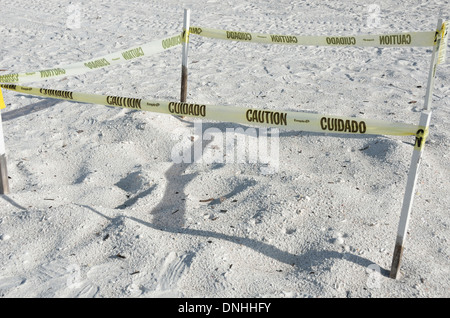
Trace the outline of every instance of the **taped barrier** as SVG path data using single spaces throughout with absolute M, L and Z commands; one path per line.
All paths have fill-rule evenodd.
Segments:
M 136 59 L 157 54 L 174 48 L 182 44 L 182 35 L 180 34 L 157 40 L 138 46 L 130 48 L 106 55 L 84 61 L 71 64 L 64 66 L 57 67 L 30 72 L 0 75 L 0 83 L 26 83 L 35 82 L 67 76 L 81 75 L 91 71 L 98 70 L 114 65 L 120 64 L 136 60 Z
M 360 118 L 287 111 L 283 111 L 238 107 L 186 103 L 175 101 L 148 100 L 131 97 L 109 96 L 43 88 L 26 87 L 22 86 L 1 84 L 2 88 L 31 95 L 88 103 L 147 111 L 164 114 L 185 116 L 210 120 L 268 127 L 275 127 L 283 129 L 311 132 L 342 134 L 387 135 L 406 136 L 410 135 L 414 136 L 420 131 L 423 139 L 426 128 L 411 124 L 390 122 L 381 120 L 365 119 Z
M 390 277 L 396 279 L 399 273 L 403 248 L 413 200 L 420 162 L 426 138 L 429 133 L 429 126 L 431 115 L 430 107 L 437 65 L 445 62 L 448 37 L 448 23 L 439 19 L 435 32 L 417 32 L 380 35 L 336 36 L 306 36 L 266 34 L 237 31 L 230 31 L 198 27 L 191 27 L 190 33 L 205 37 L 225 40 L 271 44 L 325 46 L 350 46 L 373 47 L 433 47 L 433 51 L 431 61 L 424 107 L 419 124 L 419 128 L 416 132 L 416 139 L 410 166 L 397 235 L 391 266 Z
M 230 31 L 201 27 L 190 27 L 181 34 L 154 41 L 148 43 L 84 61 L 62 66 L 28 72 L 0 75 L 0 83 L 27 83 L 68 76 L 81 75 L 94 70 L 99 70 L 109 66 L 120 64 L 146 56 L 150 56 L 176 47 L 185 43 L 189 43 L 189 35 L 194 34 L 205 37 L 226 40 L 271 44 L 303 45 L 310 46 L 343 46 L 390 47 L 435 46 L 437 36 L 442 43 L 439 47 L 438 64 L 445 62 L 448 33 L 447 21 L 440 30 L 433 32 L 414 32 L 385 35 L 328 36 L 307 36 L 267 34 L 238 31 Z
M 274 44 L 308 45 L 321 46 L 409 47 L 416 46 L 433 46 L 433 51 L 424 110 L 422 113 L 419 125 L 389 122 L 378 120 L 357 119 L 352 117 L 330 116 L 306 113 L 265 110 L 237 107 L 229 107 L 210 105 L 192 104 L 181 102 L 155 101 L 134 98 L 88 94 L 50 89 L 26 87 L 14 85 L 0 85 L 4 88 L 33 95 L 126 108 L 137 109 L 159 113 L 172 114 L 253 125 L 258 125 L 303 131 L 348 134 L 405 135 L 415 135 L 416 139 L 402 209 L 391 269 L 390 277 L 396 279 L 399 271 L 405 236 L 412 205 L 420 160 L 428 133 L 431 113 L 428 109 L 431 99 L 437 65 L 445 61 L 448 32 L 447 22 L 443 23 L 439 20 L 436 32 L 422 32 L 402 33 L 386 35 L 334 36 L 289 36 L 218 30 L 209 28 L 187 27 L 189 24 L 185 18 L 184 34 L 167 39 L 159 45 L 167 49 L 182 43 L 188 45 L 190 33 L 219 39 Z M 35 73 L 6 75 L 0 78 L 0 82 L 9 83 L 36 81 L 25 77 L 35 75 Z M 58 76 L 75 75 L 75 70 L 73 73 L 63 74 L 44 73 L 40 80 Z M 98 69 L 108 66 L 94 63 L 97 59 L 91 60 L 93 69 Z M 130 59 L 140 57 L 131 50 Z
M 191 26 L 190 33 L 204 37 L 225 40 L 270 44 L 298 45 L 309 46 L 350 46 L 373 47 L 430 47 L 434 45 L 435 31 L 423 32 L 413 32 L 382 35 L 363 35 L 341 36 L 310 36 L 288 35 L 271 34 L 255 33 L 243 31 L 231 31 L 209 28 Z

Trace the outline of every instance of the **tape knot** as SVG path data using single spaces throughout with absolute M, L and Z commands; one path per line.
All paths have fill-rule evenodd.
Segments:
M 182 33 L 182 39 L 184 43 L 189 43 L 189 40 L 190 30 L 186 30 L 184 29 Z
M 442 25 L 441 29 L 439 32 L 439 40 L 438 55 L 438 59 L 437 64 L 441 64 L 445 62 L 446 56 L 447 47 L 448 39 L 448 22 L 444 22 Z
M 419 127 L 419 128 L 416 133 L 415 146 L 415 150 L 422 150 L 426 140 L 429 134 L 429 130 L 428 127 Z

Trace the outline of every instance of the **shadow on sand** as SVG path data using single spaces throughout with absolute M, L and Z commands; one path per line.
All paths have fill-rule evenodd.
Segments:
M 301 270 L 310 271 L 313 266 L 321 263 L 328 259 L 344 259 L 366 268 L 374 263 L 370 260 L 350 253 L 342 253 L 335 251 L 324 250 L 318 251 L 314 249 L 300 255 L 296 255 L 282 250 L 277 247 L 270 244 L 246 237 L 237 236 L 211 231 L 185 228 L 185 218 L 186 206 L 184 198 L 186 197 L 185 188 L 192 180 L 198 176 L 198 173 L 184 174 L 185 170 L 193 163 L 175 163 L 165 172 L 166 184 L 164 195 L 157 205 L 151 211 L 152 221 L 150 222 L 131 216 L 118 216 L 118 218 L 126 218 L 152 229 L 169 233 L 192 236 L 202 237 L 226 241 L 251 248 L 255 251 L 280 262 L 294 266 Z M 119 209 L 125 209 L 136 202 L 140 198 L 152 193 L 154 187 L 151 187 L 117 207 Z M 227 194 L 223 196 L 227 199 L 257 184 L 250 181 L 238 186 Z M 203 123 L 203 131 L 211 127 L 221 127 L 221 124 L 214 123 L 208 124 Z M 206 148 L 211 141 L 204 141 L 200 138 L 196 142 L 201 143 L 202 150 Z M 94 212 L 112 221 L 114 220 L 106 216 L 89 206 L 83 206 Z M 389 276 L 389 270 L 381 268 L 381 274 L 385 276 Z M 218 199 L 214 199 L 208 204 L 219 204 Z M 200 145 L 194 143 L 193 141 L 191 150 Z M 292 135 L 288 131 L 286 135 Z M 243 126 L 244 130 L 249 127 Z

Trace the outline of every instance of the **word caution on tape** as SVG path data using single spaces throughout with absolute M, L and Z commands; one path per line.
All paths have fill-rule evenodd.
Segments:
M 283 129 L 313 132 L 333 133 L 338 134 L 395 135 L 399 136 L 416 135 L 419 129 L 418 125 L 388 122 L 388 121 L 329 115 L 324 115 L 309 113 L 278 110 L 274 110 L 199 104 L 174 101 L 147 100 L 131 97 L 109 96 L 43 88 L 27 87 L 2 83 L 1 88 L 37 96 L 41 96 L 80 102 L 140 110 L 166 114 L 194 117 L 211 120 L 269 127 L 278 127 Z
M 312 46 L 353 46 L 376 47 L 411 47 L 416 46 L 421 47 L 434 46 L 435 31 L 421 32 L 414 32 L 380 35 L 363 35 L 341 36 L 311 36 L 289 35 L 270 34 L 254 33 L 242 31 L 231 31 L 201 27 L 191 26 L 189 32 L 203 37 L 227 40 L 249 42 L 269 44 L 280 44 Z
M 176 47 L 182 43 L 182 36 L 179 34 L 162 39 L 153 41 L 142 45 L 130 48 L 92 59 L 63 66 L 48 68 L 37 71 L 0 75 L 0 83 L 26 83 L 43 81 L 44 80 L 58 78 L 71 75 L 80 75 L 95 70 L 99 70 L 104 68 L 110 66 L 136 60 L 141 57 L 150 56 Z

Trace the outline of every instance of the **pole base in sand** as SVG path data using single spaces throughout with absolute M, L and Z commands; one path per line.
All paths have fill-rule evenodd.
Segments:
M 390 278 L 395 279 L 397 279 L 399 274 L 401 259 L 403 252 L 403 245 L 399 244 L 396 244 L 395 247 L 393 257 L 390 274 Z
M 1 155 L 0 156 L 0 194 L 9 194 L 10 190 L 9 189 L 8 175 L 7 171 L 6 156 L 5 154 Z

